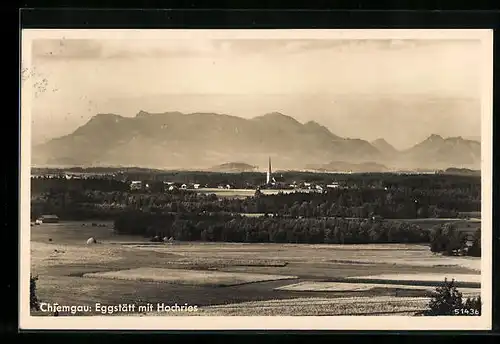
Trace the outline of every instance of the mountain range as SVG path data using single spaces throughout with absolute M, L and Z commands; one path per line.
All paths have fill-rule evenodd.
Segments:
M 156 168 L 205 169 L 232 161 L 240 161 L 253 166 L 266 167 L 269 155 L 273 160 L 273 166 L 282 169 L 303 169 L 307 166 L 327 166 L 324 168 L 349 168 L 350 165 L 368 169 L 374 166 L 378 170 L 427 168 L 432 169 L 441 169 L 450 167 L 480 169 L 480 142 L 459 137 L 446 138 L 433 134 L 423 141 L 408 149 L 399 151 L 382 138 L 370 142 L 360 139 L 345 138 L 337 135 L 315 121 L 301 123 L 289 116 L 275 112 L 248 119 L 216 113 L 196 113 L 184 114 L 179 112 L 151 113 L 141 111 L 134 117 L 125 117 L 114 114 L 97 114 L 86 123 L 70 134 L 33 146 L 32 165 L 39 166 L 139 166 Z

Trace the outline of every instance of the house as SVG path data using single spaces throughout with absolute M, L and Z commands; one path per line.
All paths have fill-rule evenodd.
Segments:
M 36 221 L 41 221 L 41 223 L 58 223 L 59 221 L 59 220 L 58 216 L 54 215 L 43 215 Z
M 140 181 L 132 181 L 130 184 L 130 189 L 133 190 L 138 190 L 142 189 L 142 182 Z
M 200 184 L 195 184 L 193 185 L 194 189 L 198 189 L 200 186 Z
M 329 188 L 338 188 L 339 186 L 340 185 L 336 182 L 334 182 L 332 183 L 327 185 L 326 187 Z

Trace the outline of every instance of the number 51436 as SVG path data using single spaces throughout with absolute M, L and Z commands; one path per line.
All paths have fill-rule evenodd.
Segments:
M 457 308 L 459 309 L 454 309 L 453 314 L 456 315 L 462 315 L 469 316 L 473 315 L 474 316 L 478 316 L 480 315 L 480 311 L 478 309 L 470 308 Z

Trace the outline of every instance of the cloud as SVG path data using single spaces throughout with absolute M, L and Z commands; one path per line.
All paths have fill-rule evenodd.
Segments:
M 380 39 L 376 40 L 330 39 L 237 39 L 199 40 L 185 39 L 171 40 L 151 39 L 135 40 L 119 39 L 109 40 L 87 39 L 60 39 L 58 40 L 36 40 L 33 44 L 33 56 L 41 58 L 90 59 L 109 59 L 183 57 L 208 57 L 232 54 L 242 56 L 269 54 L 301 54 L 319 50 L 335 52 L 356 51 L 371 53 L 377 51 L 409 50 L 420 47 L 429 46 L 443 47 L 449 44 L 469 44 L 475 41 L 467 40 L 456 41 L 448 40 L 416 40 Z
M 56 40 L 37 40 L 33 42 L 33 56 L 40 58 L 88 59 L 138 58 L 178 57 L 199 56 L 206 56 L 216 51 L 214 42 L 209 40 L 158 40 L 154 39 L 148 40 L 128 40 L 124 39 L 116 40 L 58 39 Z
M 32 52 L 34 57 L 47 58 L 79 58 L 83 59 L 90 58 L 101 58 L 103 45 L 99 41 L 95 40 L 65 39 L 39 39 L 32 42 Z
M 458 41 L 446 40 L 386 39 L 286 39 L 241 39 L 237 40 L 220 40 L 215 43 L 219 47 L 225 44 L 231 46 L 231 51 L 236 54 L 301 54 L 314 51 L 349 52 L 365 52 L 369 53 L 379 51 L 411 50 L 416 48 L 429 46 L 442 47 L 451 44 L 469 44 L 474 43 L 479 44 L 480 40 L 462 40 Z

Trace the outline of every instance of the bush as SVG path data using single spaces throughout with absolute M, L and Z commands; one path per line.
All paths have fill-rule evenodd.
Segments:
M 479 227 L 476 232 L 474 234 L 472 245 L 468 250 L 467 253 L 468 256 L 479 257 L 481 257 L 481 230 Z
M 481 315 L 481 297 L 473 298 L 468 298 L 463 302 L 462 294 L 457 288 L 454 280 L 452 279 L 450 283 L 446 278 L 443 285 L 437 287 L 433 296 L 428 305 L 429 309 L 422 312 L 417 313 L 417 315 L 434 316 L 466 315 Z
M 449 256 L 456 255 L 463 255 L 466 251 L 465 252 L 467 238 L 465 234 L 459 231 L 454 224 L 447 223 L 440 226 L 436 226 L 431 230 L 430 237 L 430 248 L 431 252 L 438 253 Z
M 34 276 L 34 277 L 30 275 L 30 309 L 39 311 L 39 301 L 36 294 L 36 281 L 38 280 L 38 276 Z

